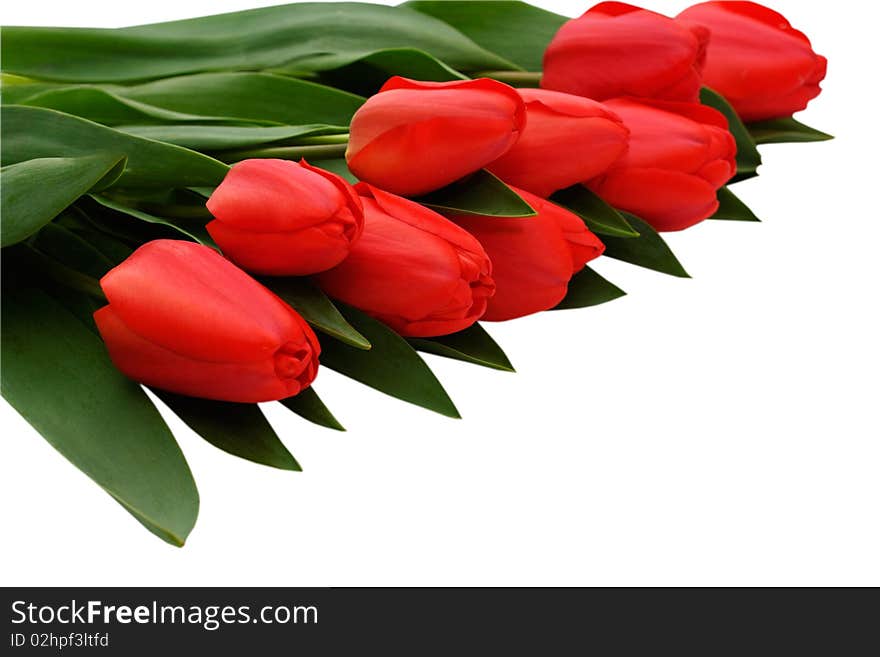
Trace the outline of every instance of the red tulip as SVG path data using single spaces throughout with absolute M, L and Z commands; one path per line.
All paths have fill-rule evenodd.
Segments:
M 660 14 L 619 2 L 603 2 L 588 10 L 582 17 L 565 22 L 553 39 L 544 54 L 542 87 L 602 100 L 615 97 L 630 96 L 689 101 L 697 101 L 700 85 L 700 71 L 704 61 L 708 30 L 698 26 L 686 26 Z
M 808 102 L 820 93 L 819 83 L 825 78 L 827 59 L 813 52 L 809 39 L 801 32 L 793 28 L 784 16 L 755 2 L 706 2 L 693 6 L 679 14 L 680 19 L 707 27 L 711 33 L 704 71 L 704 83 L 727 98 L 744 121 L 755 121 L 789 116 L 805 108 Z
M 507 151 L 516 141 L 524 126 L 525 110 L 522 100 L 513 88 L 494 80 L 484 79 L 443 82 L 422 82 L 394 76 L 355 113 L 351 123 L 349 144 L 346 157 L 350 169 L 358 178 L 391 192 L 402 195 L 419 195 L 438 189 L 482 168 Z
M 520 89 L 519 92 L 526 104 L 527 122 L 520 138 L 512 148 L 487 168 L 506 182 L 545 198 L 554 192 L 592 178 L 602 173 L 626 151 L 628 139 L 628 131 L 617 116 L 599 103 L 579 96 L 541 89 Z
M 412 201 L 361 183 L 356 188 L 361 195 L 365 211 L 365 228 L 362 237 L 354 246 L 348 258 L 335 268 L 317 276 L 317 281 L 325 292 L 376 317 L 404 336 L 427 337 L 453 333 L 468 327 L 481 317 L 494 290 L 490 261 L 483 248 L 473 236 L 435 212 Z
M 127 376 L 139 382 L 184 395 L 236 402 L 262 402 L 289 397 L 308 387 L 316 376 L 320 349 L 316 336 L 302 318 L 270 291 L 208 247 L 185 241 L 157 240 L 145 244 L 100 280 L 109 303 L 93 315 L 115 365 Z
M 216 219 L 207 225 L 208 231 L 226 256 L 242 268 L 255 273 L 271 275 L 306 275 L 332 268 L 347 256 L 352 243 L 359 237 L 363 227 L 363 213 L 359 199 L 350 184 L 336 174 L 311 166 L 304 159 L 299 162 L 271 159 L 250 159 L 235 164 L 207 202 L 207 206 Z
M 585 225 L 581 219 L 567 210 L 522 190 L 516 190 L 539 214 L 525 218 L 457 216 L 453 220 L 477 238 L 486 250 L 493 264 L 493 275 L 496 285 L 495 295 L 490 299 L 482 319 L 492 321 L 507 320 L 553 308 L 565 297 L 570 278 L 583 268 L 586 263 L 602 254 L 605 246 Z
M 717 192 L 736 172 L 736 146 L 723 115 L 714 109 L 699 104 L 664 101 L 640 101 L 629 99 L 607 101 L 608 107 L 619 115 L 630 130 L 629 152 L 605 173 L 589 182 L 588 186 L 610 204 L 639 216 L 659 231 L 671 231 L 684 229 L 712 215 L 718 209 Z

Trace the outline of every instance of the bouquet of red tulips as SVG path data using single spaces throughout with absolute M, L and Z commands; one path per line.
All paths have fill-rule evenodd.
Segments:
M 273 467 L 300 469 L 255 404 L 277 400 L 307 420 L 336 430 L 342 427 L 314 391 L 313 382 L 324 366 L 408 402 L 455 417 L 455 406 L 418 352 L 426 352 L 504 371 L 513 368 L 481 323 L 508 320 L 545 310 L 579 308 L 611 301 L 624 293 L 587 266 L 602 255 L 675 276 L 688 276 L 659 233 L 682 230 L 707 219 L 758 220 L 730 190 L 731 183 L 757 175 L 760 143 L 829 139 L 791 117 L 819 93 L 827 62 L 783 16 L 753 2 L 703 2 L 673 18 L 618 2 L 601 2 L 573 21 L 519 2 L 414 0 L 396 8 L 366 4 L 297 4 L 117 30 L 7 27 L 2 32 L 2 319 L 3 395 L 49 442 L 160 538 L 181 545 L 197 519 L 198 493 L 183 455 L 144 389 L 145 385 L 200 436 L 229 452 Z

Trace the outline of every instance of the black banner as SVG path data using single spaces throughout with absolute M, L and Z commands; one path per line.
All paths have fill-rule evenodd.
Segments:
M 854 654 L 846 646 L 858 646 L 877 616 L 877 599 L 874 590 L 790 589 L 606 589 L 318 588 L 2 588 L 4 629 L 0 651 L 4 654 L 92 654 L 96 655 L 181 654 L 189 647 L 224 655 L 425 654 L 584 654 L 602 646 L 601 654 L 628 654 L 650 648 L 696 649 L 706 655 L 735 648 L 747 654 L 789 654 L 796 644 L 832 651 L 827 654 Z

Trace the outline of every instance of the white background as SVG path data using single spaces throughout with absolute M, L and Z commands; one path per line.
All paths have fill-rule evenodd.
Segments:
M 880 585 L 878 374 L 878 266 L 876 69 L 869 53 L 876 38 L 868 3 L 772 0 L 831 62 L 824 92 L 799 119 L 838 136 L 832 143 L 764 147 L 762 176 L 734 189 L 765 220 L 763 224 L 708 222 L 668 240 L 694 278 L 682 281 L 603 258 L 596 268 L 630 292 L 626 298 L 597 308 L 545 314 L 489 327 L 519 369 L 515 376 L 439 359 L 430 360 L 466 418 L 456 422 L 407 405 L 323 370 L 317 388 L 349 430 L 346 434 L 319 429 L 272 405 L 266 414 L 306 470 L 301 474 L 276 471 L 225 455 L 169 417 L 196 478 L 202 498 L 199 522 L 182 550 L 154 539 L 105 493 L 70 465 L 2 401 L 0 475 L 3 533 L 0 578 L 11 585 Z M 3 24 L 120 26 L 258 6 L 244 0 L 116 3 L 32 0 L 3 5 Z M 570 16 L 585 10 L 587 4 L 549 1 L 537 4 Z M 652 1 L 643 5 L 672 14 L 688 3 Z

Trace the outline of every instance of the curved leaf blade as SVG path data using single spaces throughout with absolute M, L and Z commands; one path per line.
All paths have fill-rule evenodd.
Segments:
M 127 87 L 113 87 L 115 93 L 126 98 L 177 112 L 199 115 L 220 115 L 242 120 L 281 124 L 290 126 L 319 123 L 337 125 L 348 125 L 352 116 L 365 100 L 359 96 L 323 85 L 275 74 L 246 72 L 218 72 L 183 76 Z
M 747 127 L 750 134 L 757 144 L 818 142 L 832 140 L 833 136 L 806 125 L 791 117 L 779 119 L 749 123 Z
M 757 222 L 761 221 L 745 203 L 744 203 L 727 187 L 723 187 L 718 190 L 719 209 L 709 219 L 722 220 Z
M 432 371 L 405 339 L 377 320 L 348 305 L 339 304 L 340 309 L 352 326 L 368 339 L 372 346 L 371 350 L 359 350 L 338 340 L 326 340 L 322 342 L 321 364 L 384 393 L 394 397 L 453 418 L 461 417 L 452 401 Z
M 295 396 L 280 400 L 281 404 L 301 417 L 317 425 L 340 431 L 346 431 L 344 427 L 333 415 L 317 394 L 313 387 L 309 387 Z
M 536 215 L 535 210 L 512 189 L 494 175 L 485 170 L 481 170 L 442 189 L 412 200 L 442 213 L 459 213 L 471 215 L 507 217 L 527 217 Z
M 181 187 L 218 185 L 229 169 L 226 165 L 202 154 L 173 145 L 139 138 L 81 118 L 44 108 L 21 106 L 4 106 L 2 113 L 2 166 L 39 158 L 88 156 L 100 151 L 117 153 L 127 156 L 126 168 L 115 184 L 130 187 Z
M 409 9 L 361 3 L 315 3 L 291 4 L 115 30 L 71 28 L 3 27 L 2 58 L 5 71 L 44 80 L 126 82 L 221 70 L 257 70 L 277 68 L 307 72 L 335 69 L 382 49 L 418 47 L 459 71 L 509 68 L 508 62 L 489 52 L 443 22 Z
M 553 310 L 575 309 L 594 306 L 609 302 L 626 295 L 624 291 L 588 267 L 584 267 L 581 271 L 577 272 L 569 282 L 568 291 L 565 297 Z
M 204 224 L 193 221 L 166 217 L 160 217 L 126 205 L 102 195 L 89 195 L 88 200 L 116 214 L 122 214 L 145 223 L 167 227 L 177 232 L 180 236 L 214 248 L 218 248 L 207 231 Z
M 98 153 L 93 155 L 68 158 L 37 158 L 5 166 L 0 171 L 0 219 L 2 226 L 0 233 L 0 246 L 4 247 L 23 241 L 51 221 L 78 198 L 90 190 L 111 184 L 123 172 L 126 157 L 117 153 Z
M 152 532 L 171 544 L 182 546 L 196 520 L 199 504 L 198 492 L 183 454 L 155 408 L 137 384 L 127 379 L 113 367 L 100 339 L 65 309 L 39 289 L 21 287 L 3 290 L 2 395 L 58 451 L 111 495 Z
M 283 444 L 257 405 L 226 402 L 183 396 L 152 388 L 150 389 L 191 429 L 208 442 L 228 453 L 256 463 L 285 470 L 301 471 L 301 467 Z
M 135 136 L 173 144 L 198 151 L 216 151 L 248 147 L 279 142 L 285 142 L 304 137 L 333 134 L 345 134 L 349 129 L 345 126 L 335 126 L 319 124 L 292 126 L 215 126 L 170 124 L 153 126 L 117 126 L 118 130 Z
M 555 34 L 569 18 L 521 2 L 502 0 L 415 0 L 404 4 L 404 6 L 434 17 L 452 26 L 481 46 L 528 71 L 541 71 L 544 52 Z
M 308 322 L 317 329 L 357 349 L 366 350 L 371 348 L 371 342 L 347 321 L 328 297 L 311 281 L 304 278 L 265 278 L 260 281 L 297 311 Z
M 623 215 L 603 200 L 599 196 L 583 185 L 576 185 L 559 191 L 552 195 L 550 200 L 566 208 L 580 217 L 591 231 L 597 234 L 625 238 L 639 237 L 639 233 L 633 228 Z
M 624 212 L 623 215 L 639 234 L 639 238 L 623 238 L 608 236 L 603 237 L 606 249 L 603 255 L 673 276 L 686 278 L 690 277 L 671 250 L 659 234 L 648 224 L 634 215 Z
M 436 337 L 428 339 L 418 338 L 408 339 L 409 343 L 420 351 L 479 365 L 493 369 L 511 372 L 515 371 L 510 361 L 501 348 L 480 324 L 475 324 L 467 329 L 450 335 Z

